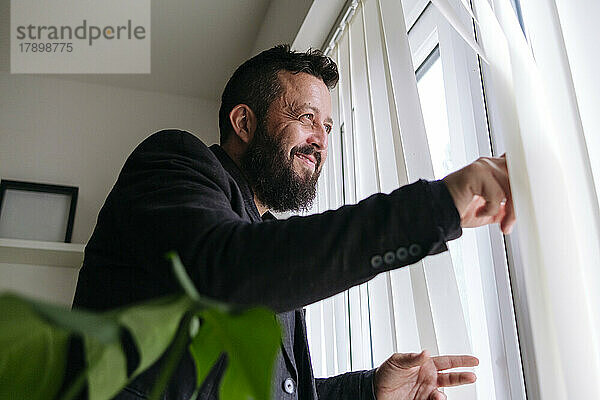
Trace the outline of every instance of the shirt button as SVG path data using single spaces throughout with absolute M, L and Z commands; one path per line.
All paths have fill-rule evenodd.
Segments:
M 295 390 L 295 384 L 292 378 L 288 378 L 284 380 L 283 387 L 286 393 L 291 394 L 293 394 Z
M 388 265 L 392 265 L 394 262 L 396 258 L 394 252 L 392 251 L 388 252 L 386 252 L 383 257 L 384 258 L 384 262 Z
M 409 254 L 412 256 L 416 256 L 420 255 L 421 251 L 421 247 L 417 244 L 413 244 L 409 246 Z
M 376 255 L 371 258 L 371 266 L 374 268 L 380 268 L 383 264 L 383 259 L 381 255 Z
M 408 255 L 408 251 L 405 247 L 401 247 L 396 250 L 396 257 L 397 257 L 399 261 L 404 261 L 407 259 Z

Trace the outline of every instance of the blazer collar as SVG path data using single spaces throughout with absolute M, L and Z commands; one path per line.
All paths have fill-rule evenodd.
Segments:
M 254 194 L 246 178 L 241 170 L 223 149 L 220 145 L 216 144 L 210 146 L 210 148 L 220 162 L 223 167 L 232 177 L 238 186 L 242 194 L 245 206 L 246 209 L 251 216 L 254 222 L 260 221 L 262 219 L 254 201 Z

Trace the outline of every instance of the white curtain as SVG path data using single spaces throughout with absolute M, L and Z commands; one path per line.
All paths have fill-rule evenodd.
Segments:
M 592 105 L 600 105 L 600 94 L 590 92 L 586 85 L 598 85 L 598 76 L 582 73 L 578 87 L 580 95 L 575 89 L 556 4 L 553 0 L 527 0 L 522 2 L 527 41 L 508 0 L 473 0 L 483 50 L 475 48 L 488 61 L 487 76 L 497 107 L 496 129 L 501 130 L 507 155 L 513 195 L 517 213 L 521 271 L 519 271 L 526 292 L 520 307 L 527 308 L 528 322 L 533 348 L 528 350 L 532 357 L 524 360 L 536 385 L 534 392 L 537 397 L 545 399 L 571 399 L 598 398 L 600 394 L 600 248 L 600 218 L 590 156 L 597 160 L 599 148 L 587 146 L 597 141 L 597 112 Z M 574 31 L 576 23 L 588 23 L 599 17 L 597 2 L 595 8 L 596 14 L 583 18 L 595 9 L 584 7 L 584 2 L 559 2 Z M 588 116 L 586 143 L 578 99 L 585 99 Z M 579 43 L 572 42 L 571 54 L 581 66 L 585 64 Z M 446 16 L 459 32 L 466 29 L 447 11 Z M 583 37 L 579 31 L 572 34 L 585 42 L 598 42 L 596 37 Z M 445 1 L 435 0 L 443 11 Z M 598 55 L 590 54 L 587 61 L 591 62 Z M 579 16 L 583 20 L 575 22 L 573 15 Z

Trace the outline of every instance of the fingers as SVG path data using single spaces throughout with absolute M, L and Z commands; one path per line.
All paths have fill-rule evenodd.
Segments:
M 476 217 L 480 218 L 488 216 L 493 218 L 497 216 L 500 212 L 500 211 L 504 197 L 502 191 L 496 190 L 492 193 L 489 191 L 493 188 L 488 187 L 486 191 L 481 195 L 485 200 L 484 206 L 477 210 Z
M 446 400 L 447 398 L 447 396 L 445 394 L 438 390 L 436 390 L 432 392 L 429 398 L 431 400 Z
M 508 173 L 507 171 L 504 180 L 506 183 L 507 200 L 505 206 L 505 214 L 500 223 L 500 227 L 503 233 L 507 234 L 511 232 L 514 225 L 516 221 L 516 216 L 514 208 L 512 193 L 511 188 L 509 182 Z M 504 158 L 504 166 L 506 169 L 506 162 Z
M 447 355 L 445 356 L 440 356 L 432 357 L 432 360 L 438 371 L 440 371 L 454 368 L 469 367 L 473 367 L 479 365 L 479 360 L 475 357 L 467 355 Z
M 441 356 L 433 357 L 432 359 L 438 371 L 441 371 L 454 368 L 469 367 L 473 367 L 479 365 L 479 360 L 475 357 L 467 355 L 452 355 L 450 356 Z M 450 373 L 438 373 L 437 382 L 437 387 L 447 387 L 469 384 L 476 381 L 476 375 L 471 372 L 452 372 Z
M 509 181 L 509 179 L 506 158 L 505 152 L 500 158 L 487 158 L 482 160 L 488 163 L 492 166 L 491 170 L 494 177 L 502 189 L 505 195 L 504 214 L 500 221 L 500 228 L 505 233 L 510 233 L 516 220 L 512 198 L 512 193 Z
M 485 205 L 477 210 L 475 217 L 482 219 L 486 217 L 491 218 L 493 222 L 500 222 L 500 228 L 505 233 L 510 233 L 516 220 L 512 198 L 512 194 L 509 179 L 505 154 L 503 157 L 495 158 L 482 157 L 472 164 L 474 173 L 471 179 L 475 181 L 480 180 L 480 192 L 476 193 L 483 197 L 485 201 Z
M 514 206 L 512 201 L 506 203 L 505 209 L 506 211 L 505 215 L 500 222 L 500 228 L 504 234 L 510 234 L 516 222 L 516 215 L 514 210 Z
M 437 383 L 438 387 L 447 387 L 456 386 L 474 383 L 476 380 L 476 375 L 471 372 L 456 372 L 454 373 L 439 373 L 438 376 Z
M 508 177 L 506 169 L 506 163 L 502 160 L 487 158 L 482 158 L 477 161 L 484 165 L 485 170 L 483 173 L 482 179 L 484 179 L 482 186 L 482 193 L 479 195 L 483 196 L 486 201 L 485 209 L 480 212 L 480 216 L 486 215 L 493 216 L 497 215 L 500 211 L 501 203 L 508 200 L 510 196 L 510 188 L 508 182 Z

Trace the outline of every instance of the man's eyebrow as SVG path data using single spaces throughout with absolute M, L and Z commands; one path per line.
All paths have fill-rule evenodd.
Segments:
M 320 110 L 317 108 L 313 106 L 308 103 L 304 103 L 298 108 L 302 109 L 307 108 L 315 112 L 316 113 L 320 113 Z M 323 121 L 332 125 L 334 124 L 333 119 L 330 117 L 328 117 Z

